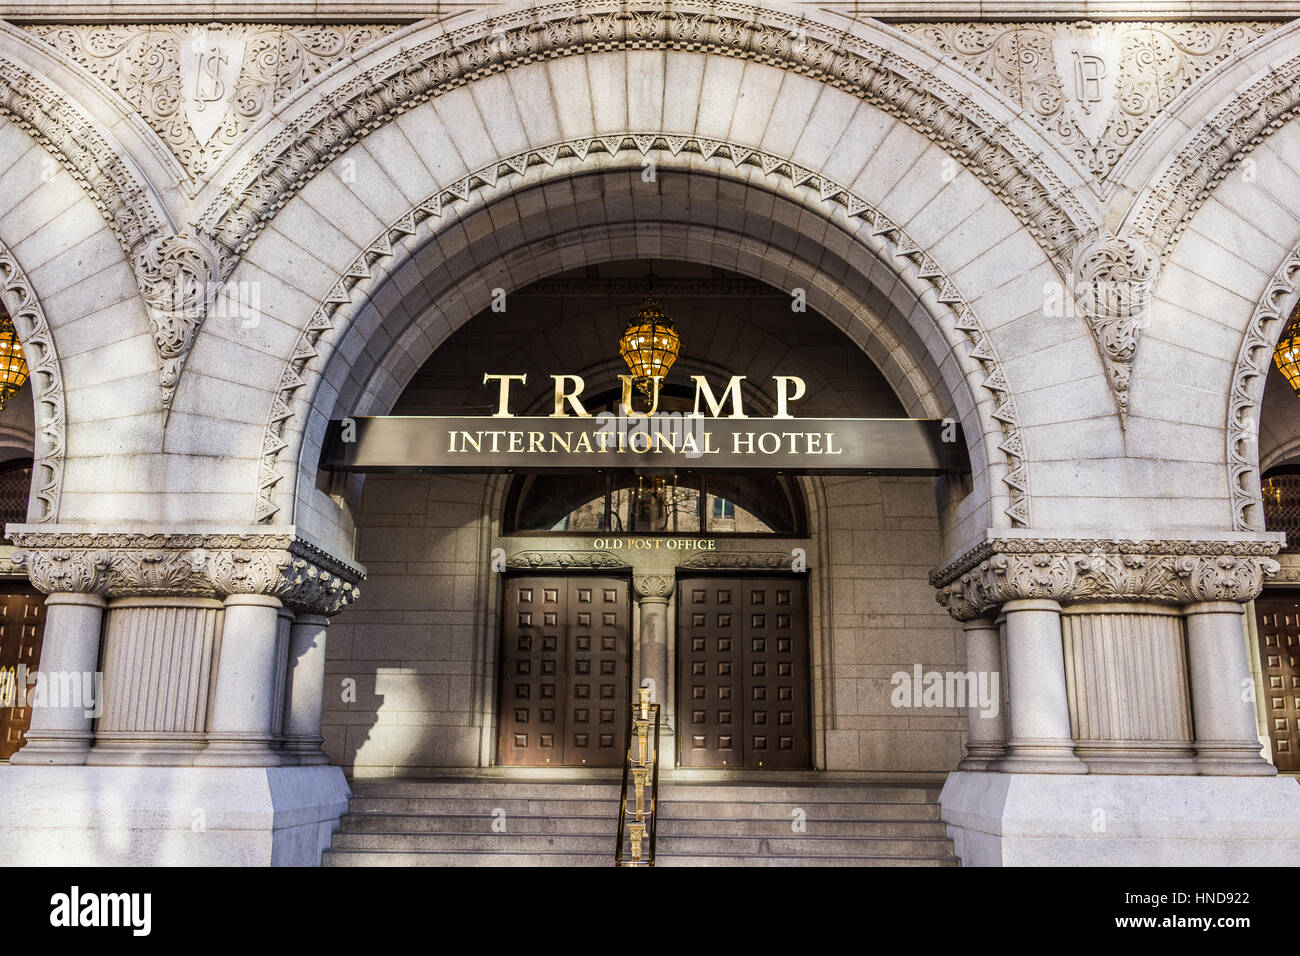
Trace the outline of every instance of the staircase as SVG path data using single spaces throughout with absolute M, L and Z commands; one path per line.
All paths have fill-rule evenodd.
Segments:
M 612 866 L 620 786 L 615 779 L 555 780 L 488 778 L 409 780 L 353 780 L 349 810 L 322 861 L 327 866 Z M 958 863 L 939 817 L 936 787 L 855 783 L 771 783 L 661 782 L 657 850 L 657 866 L 954 866 Z
M 658 827 L 656 866 L 954 866 L 959 865 L 939 814 L 937 788 L 834 783 L 795 785 L 729 782 L 676 784 L 661 791 L 661 814 Z

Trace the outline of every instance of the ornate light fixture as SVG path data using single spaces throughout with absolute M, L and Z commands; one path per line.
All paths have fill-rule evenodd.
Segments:
M 619 342 L 620 354 L 630 369 L 637 387 L 643 394 L 650 395 L 652 378 L 665 376 L 679 355 L 681 342 L 673 321 L 664 311 L 662 303 L 651 294 L 645 299 L 636 315 L 630 320 Z
M 7 312 L 0 308 L 0 411 L 4 408 L 10 398 L 19 391 L 28 380 L 29 372 L 13 322 Z
M 1283 330 L 1274 352 L 1274 363 L 1295 392 L 1300 396 L 1300 303 L 1297 304 Z

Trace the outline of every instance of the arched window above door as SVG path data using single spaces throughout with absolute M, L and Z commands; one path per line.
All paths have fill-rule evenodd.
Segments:
M 786 476 L 753 474 L 662 475 L 648 476 L 623 474 L 587 473 L 579 474 L 540 474 L 516 476 L 507 499 L 505 534 L 534 533 L 597 534 L 615 533 L 646 534 L 772 535 L 802 537 L 807 535 L 806 509 L 798 485 Z

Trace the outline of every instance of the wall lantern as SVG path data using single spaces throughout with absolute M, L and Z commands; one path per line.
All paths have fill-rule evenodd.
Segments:
M 1300 303 L 1297 304 L 1283 330 L 1274 352 L 1274 362 L 1293 390 L 1300 396 Z
M 0 411 L 4 408 L 10 398 L 19 391 L 28 380 L 29 372 L 12 319 L 4 310 L 0 308 Z

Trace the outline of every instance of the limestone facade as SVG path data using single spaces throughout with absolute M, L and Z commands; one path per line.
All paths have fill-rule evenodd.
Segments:
M 37 708 L 26 746 L 0 774 L 0 805 L 31 805 L 55 772 L 62 787 L 97 786 L 122 766 L 147 766 L 183 790 L 195 766 L 219 770 L 261 802 L 256 845 L 225 835 L 198 851 L 229 862 L 308 862 L 327 838 L 349 774 L 412 773 L 492 763 L 499 574 L 487 566 L 496 547 L 518 568 L 591 547 L 590 541 L 513 539 L 500 528 L 505 482 L 472 476 L 332 477 L 317 467 L 329 420 L 416 409 L 497 297 L 558 276 L 641 259 L 685 263 L 792 294 L 856 356 L 819 394 L 831 414 L 900 414 L 961 422 L 973 472 L 961 485 L 914 478 L 805 479 L 810 536 L 761 544 L 763 554 L 808 549 L 815 768 L 869 774 L 950 774 L 944 816 L 974 862 L 1067 860 L 1079 799 L 1141 807 L 1150 787 L 1187 788 L 1255 862 L 1300 858 L 1300 799 L 1260 753 L 1257 713 L 1241 691 L 1259 680 L 1241 616 L 1278 568 L 1283 540 L 1263 526 L 1259 468 L 1288 461 L 1299 447 L 1294 395 L 1269 372 L 1273 344 L 1300 296 L 1299 4 L 1221 1 L 1197 19 L 1152 19 L 1125 2 L 1080 5 L 1031 24 L 996 4 L 930 4 L 923 23 L 902 5 L 732 1 L 444 4 L 436 18 L 402 4 L 285 3 L 278 24 L 183 0 L 163 19 L 96 2 L 14 5 L 0 10 L 0 298 L 22 341 L 32 380 L 0 421 L 0 443 L 34 459 L 27 522 L 9 525 L 10 569 L 49 595 L 44 654 L 61 669 L 104 674 L 104 714 Z M 889 702 L 890 674 L 911 664 L 1003 674 L 1001 718 L 948 708 L 903 713 Z M 1087 862 L 1113 862 L 1174 845 L 1187 822 L 1172 795 L 1150 829 L 1089 849 Z M 781 356 L 822 369 L 790 329 L 771 331 L 767 350 L 698 356 L 737 375 Z M 650 582 L 673 565 L 626 565 L 646 613 L 670 623 L 676 606 Z M 1017 815 L 1038 794 L 1060 813 L 1040 830 Z M 645 676 L 671 674 L 672 639 L 638 665 Z M 0 814 L 0 845 L 31 826 Z M 554 361 L 597 364 L 573 344 Z M 1167 858 L 1195 859 L 1194 839 Z

